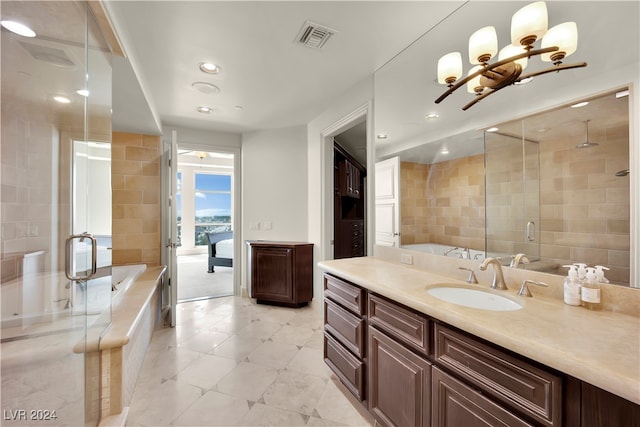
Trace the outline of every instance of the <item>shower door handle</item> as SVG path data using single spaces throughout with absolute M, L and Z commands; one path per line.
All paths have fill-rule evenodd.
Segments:
M 88 280 L 96 274 L 97 268 L 97 242 L 94 236 L 86 233 L 69 236 L 66 240 L 65 247 L 66 247 L 65 256 L 65 274 L 68 279 L 74 281 L 81 281 Z M 79 238 L 81 242 L 88 238 L 91 243 L 91 267 L 87 274 L 83 276 L 75 276 L 72 271 L 72 259 L 73 255 L 72 246 L 72 241 Z
M 527 224 L 526 230 L 527 234 L 527 240 L 530 241 L 534 241 L 535 239 L 535 222 L 531 221 L 530 220 Z

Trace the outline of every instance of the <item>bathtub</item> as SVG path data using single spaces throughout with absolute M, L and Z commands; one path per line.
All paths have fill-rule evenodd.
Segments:
M 64 319 L 73 316 L 98 315 L 111 306 L 117 303 L 123 294 L 146 268 L 144 264 L 120 266 L 99 269 L 99 277 L 91 279 L 85 283 L 70 282 L 62 272 L 28 273 L 1 286 L 0 291 L 1 309 L 0 313 L 1 317 L 0 324 L 3 330 L 15 327 L 23 327 L 50 322 L 58 322 L 68 327 L 69 321 L 65 322 Z
M 485 252 L 477 250 L 462 248 L 434 243 L 422 243 L 418 244 L 401 245 L 401 248 L 430 254 L 441 255 L 464 259 L 469 259 L 481 261 L 485 258 Z

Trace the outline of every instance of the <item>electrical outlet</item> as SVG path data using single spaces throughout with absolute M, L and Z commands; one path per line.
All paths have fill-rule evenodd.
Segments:
M 413 263 L 413 256 L 408 254 L 401 254 L 400 257 L 400 262 L 405 264 L 412 265 Z

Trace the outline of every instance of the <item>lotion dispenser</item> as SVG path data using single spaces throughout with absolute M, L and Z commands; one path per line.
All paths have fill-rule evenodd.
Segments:
M 581 297 L 584 307 L 591 310 L 600 310 L 601 306 L 601 292 L 600 285 L 597 281 L 595 273 L 596 269 L 592 267 L 587 268 L 586 279 L 582 285 L 581 292 Z
M 564 280 L 564 303 L 568 305 L 577 306 L 581 306 L 581 288 L 580 283 L 578 280 L 578 275 L 577 270 L 575 265 L 563 265 L 569 269 L 567 277 Z

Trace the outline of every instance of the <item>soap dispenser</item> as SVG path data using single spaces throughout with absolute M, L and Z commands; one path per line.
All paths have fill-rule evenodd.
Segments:
M 601 292 L 600 285 L 597 281 L 595 273 L 596 269 L 592 267 L 587 268 L 586 279 L 582 285 L 581 292 L 581 299 L 585 308 L 592 310 L 599 310 L 601 307 Z
M 604 275 L 604 271 L 602 270 L 608 270 L 610 269 L 604 266 L 597 265 L 595 266 L 596 272 L 595 270 L 596 277 L 596 281 L 599 283 L 605 283 L 605 284 L 609 283 L 609 281 Z
M 581 306 L 581 288 L 580 283 L 578 280 L 578 276 L 577 269 L 575 265 L 563 265 L 569 269 L 567 277 L 564 280 L 564 303 L 568 305 L 577 306 Z
M 578 279 L 581 284 L 586 280 L 587 266 L 587 264 L 583 263 L 574 263 L 573 265 L 577 267 L 577 271 Z

